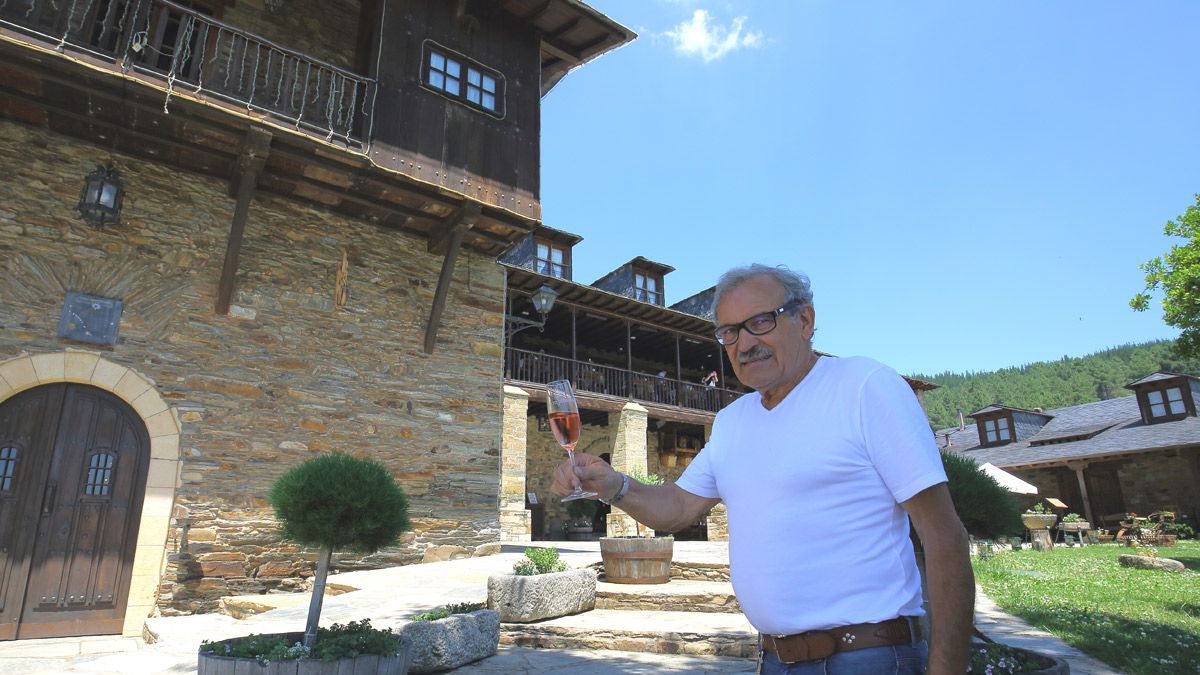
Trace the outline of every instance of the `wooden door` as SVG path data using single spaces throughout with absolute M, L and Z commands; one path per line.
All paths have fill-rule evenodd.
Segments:
M 31 638 L 120 633 L 122 629 L 149 460 L 149 441 L 144 424 L 130 407 L 112 394 L 84 385 L 59 384 L 40 387 L 21 394 L 0 405 L 0 487 L 9 486 L 0 492 L 0 536 L 4 536 L 0 560 L 0 596 L 5 604 L 0 611 L 0 639 Z

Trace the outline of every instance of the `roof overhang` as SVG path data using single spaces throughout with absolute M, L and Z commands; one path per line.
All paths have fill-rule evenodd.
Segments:
M 1099 462 L 1116 460 L 1158 452 L 1169 452 L 1200 447 L 1200 443 L 1187 445 L 1165 446 L 1123 450 L 1110 452 L 1086 454 L 1013 463 L 995 463 L 995 465 L 1007 471 L 1021 470 L 1044 469 L 1059 467 L 1071 467 Z
M 547 275 L 540 274 L 524 268 L 505 263 L 499 263 L 507 273 L 509 290 L 530 293 L 546 283 L 558 292 L 558 302 L 611 314 L 697 337 L 716 344 L 712 331 L 712 324 L 706 319 L 658 305 L 639 301 L 632 298 L 586 285 Z
M 540 33 L 541 72 L 541 92 L 544 96 L 571 70 L 607 52 L 615 49 L 636 39 L 636 33 L 579 0 L 501 0 L 500 4 L 503 9 L 535 28 Z

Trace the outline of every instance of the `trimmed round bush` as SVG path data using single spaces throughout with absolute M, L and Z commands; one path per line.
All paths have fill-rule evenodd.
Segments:
M 364 553 L 373 553 L 395 542 L 410 526 L 407 497 L 385 467 L 374 461 L 340 453 L 332 453 L 314 457 L 293 468 L 275 482 L 269 494 L 269 500 L 282 527 L 281 536 L 304 546 Z
M 942 452 L 943 463 L 948 479 L 949 492 L 959 517 L 968 533 L 978 538 L 994 539 L 999 537 L 1020 535 L 1024 529 L 1020 517 L 1020 511 L 1013 495 L 980 469 L 973 460 L 952 452 Z

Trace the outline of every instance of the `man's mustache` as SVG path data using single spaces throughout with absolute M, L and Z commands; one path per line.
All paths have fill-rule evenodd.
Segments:
M 756 345 L 749 350 L 738 354 L 737 357 L 738 363 L 742 365 L 754 360 L 771 357 L 774 353 L 768 348 L 761 345 Z

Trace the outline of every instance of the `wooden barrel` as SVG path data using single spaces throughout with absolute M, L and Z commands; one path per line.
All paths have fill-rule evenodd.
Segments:
M 600 548 L 607 582 L 629 584 L 660 584 L 669 582 L 674 539 L 670 537 L 657 537 L 647 538 L 635 537 L 623 538 L 600 538 Z

